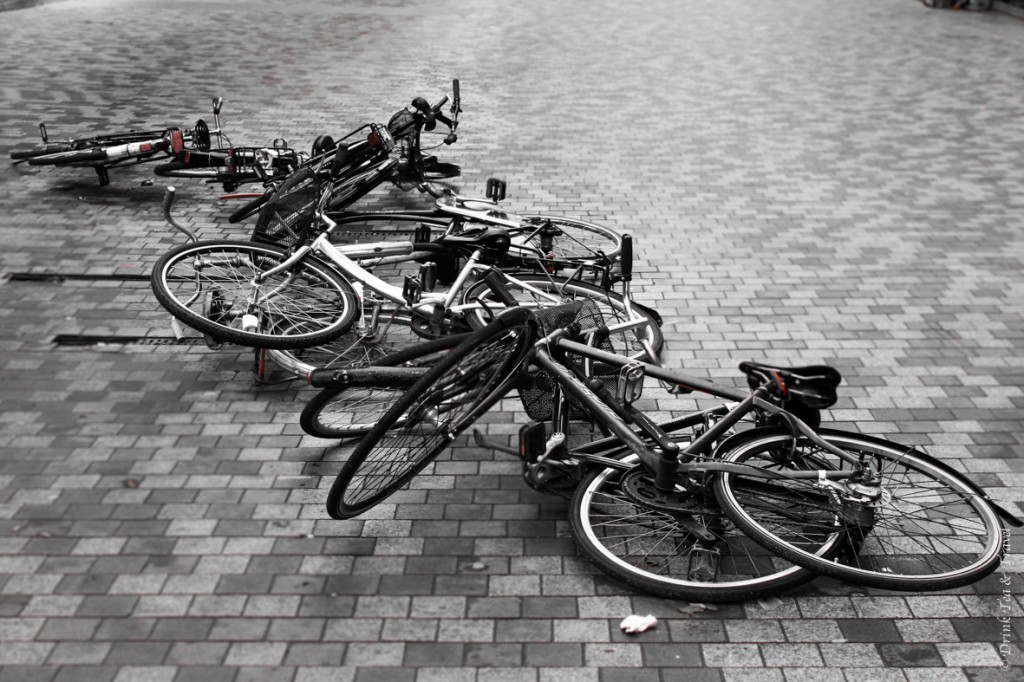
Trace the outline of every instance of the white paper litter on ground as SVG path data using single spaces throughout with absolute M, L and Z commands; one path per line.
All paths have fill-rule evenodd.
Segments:
M 620 629 L 629 634 L 635 634 L 643 632 L 656 626 L 658 621 L 653 615 L 649 614 L 645 616 L 635 615 L 631 615 L 625 618 L 620 624 Z

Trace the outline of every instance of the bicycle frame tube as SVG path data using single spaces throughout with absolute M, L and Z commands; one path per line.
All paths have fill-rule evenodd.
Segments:
M 650 376 L 690 390 L 726 399 L 735 402 L 740 402 L 749 397 L 750 393 L 733 389 L 644 362 L 645 373 Z M 555 342 L 558 347 L 575 354 L 605 363 L 621 367 L 634 361 L 633 359 L 611 353 L 576 342 L 565 339 L 559 339 Z
M 739 404 L 731 410 L 709 430 L 679 453 L 682 457 L 699 455 L 729 428 L 756 407 L 768 412 L 781 413 L 786 411 L 763 399 L 767 394 L 762 388 L 751 392 L 743 392 L 721 386 L 647 363 L 642 363 L 648 375 L 691 390 L 738 402 Z M 558 347 L 581 356 L 617 366 L 623 366 L 631 362 L 628 358 L 565 339 L 558 339 L 553 341 Z M 861 464 L 856 458 L 824 440 L 801 420 L 790 414 L 792 422 L 803 435 L 820 448 L 854 465 Z M 724 471 L 735 466 L 722 463 L 697 462 L 679 464 L 681 471 Z M 786 472 L 786 478 L 847 478 L 851 472 L 847 470 L 824 472 Z

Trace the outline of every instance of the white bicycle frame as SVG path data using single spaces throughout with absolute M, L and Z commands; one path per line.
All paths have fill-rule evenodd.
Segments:
M 400 306 L 408 305 L 402 289 L 379 278 L 359 265 L 353 258 L 372 258 L 381 254 L 396 256 L 413 254 L 413 242 L 384 242 L 338 246 L 330 242 L 330 234 L 338 224 L 322 213 L 318 217 L 328 227 L 309 244 L 301 247 L 279 265 L 257 276 L 254 285 L 288 269 L 310 254 L 318 256 L 334 265 L 339 273 L 353 286 L 360 298 L 360 306 L 364 303 L 362 292 L 363 287 Z M 479 303 L 455 304 L 471 274 L 490 268 L 479 264 L 482 254 L 479 250 L 472 254 L 447 292 L 424 292 L 419 301 L 409 306 L 414 313 L 429 317 L 438 305 L 457 315 L 484 307 Z M 561 298 L 537 288 L 507 273 L 502 273 L 509 285 L 528 292 L 542 300 L 554 305 L 562 302 Z M 636 320 L 643 319 L 633 309 L 627 285 L 623 305 L 627 320 L 622 329 L 636 328 Z M 636 356 L 657 361 L 658 356 L 651 342 L 652 333 L 648 326 L 644 338 L 639 340 L 644 350 Z M 619 325 L 609 325 L 610 331 L 619 331 Z M 254 286 L 254 297 L 259 288 Z

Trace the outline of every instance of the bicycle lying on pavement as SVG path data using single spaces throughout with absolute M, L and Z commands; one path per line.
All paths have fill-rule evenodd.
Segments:
M 388 180 L 405 191 L 423 183 L 455 177 L 462 173 L 456 164 L 439 162 L 435 156 L 424 157 L 421 142 L 423 131 L 433 131 L 439 121 L 449 128 L 442 144 L 449 145 L 457 141 L 458 115 L 462 111 L 458 79 L 454 80 L 450 118 L 440 112 L 450 98 L 445 94 L 432 106 L 422 97 L 415 97 L 409 106 L 392 115 L 387 125 L 370 124 L 359 127 L 337 140 L 328 135 L 322 135 L 314 141 L 311 157 L 284 174 L 264 177 L 265 192 L 257 194 L 234 194 L 223 198 L 253 199 L 229 216 L 229 222 L 237 223 L 260 211 L 260 223 L 267 223 L 264 207 L 278 192 L 287 191 L 298 184 L 313 181 L 329 187 L 330 196 L 325 205 L 331 210 L 342 210 Z M 279 242 L 280 219 L 275 221 L 268 234 L 262 234 L 260 224 L 254 234 L 254 240 Z M 313 202 L 297 207 L 290 205 L 290 211 L 300 211 L 304 220 L 312 219 Z M 283 223 L 290 223 L 297 219 L 293 212 Z
M 45 123 L 39 123 L 39 129 L 44 146 L 12 151 L 10 157 L 16 163 L 26 162 L 33 166 L 51 165 L 56 166 L 92 167 L 97 173 L 101 187 L 110 183 L 108 169 L 132 163 L 141 163 L 184 152 L 186 147 L 200 151 L 209 150 L 214 136 L 219 140 L 222 135 L 219 116 L 223 100 L 215 97 L 212 104 L 215 124 L 213 130 L 202 118 L 190 129 L 170 128 L 146 131 L 133 131 L 58 141 L 50 141 Z
M 703 602 L 740 600 L 777 593 L 822 575 L 870 587 L 906 590 L 945 590 L 968 584 L 994 571 L 1004 552 L 1002 524 L 1023 525 L 963 475 L 919 449 L 859 434 L 819 428 L 820 412 L 836 402 L 840 373 L 828 366 L 786 367 L 748 362 L 739 365 L 751 390 L 737 390 L 602 350 L 604 321 L 586 301 L 543 310 L 512 309 L 450 350 L 433 367 L 384 366 L 315 372 L 310 381 L 336 389 L 378 387 L 403 392 L 352 451 L 328 494 L 327 511 L 333 518 L 350 518 L 366 512 L 404 486 L 509 391 L 518 387 L 533 420 L 520 430 L 518 449 L 495 446 L 479 436 L 477 442 L 520 457 L 525 481 L 536 489 L 570 496 L 570 530 L 579 547 L 600 569 L 634 587 L 662 596 Z M 657 425 L 635 406 L 646 375 L 681 389 L 727 401 Z M 571 428 L 577 418 L 587 419 L 608 436 L 575 445 Z
M 342 336 L 355 326 L 358 337 L 379 340 L 381 324 L 391 325 L 397 317 L 421 336 L 437 336 L 482 325 L 507 305 L 547 306 L 582 297 L 596 300 L 611 318 L 642 319 L 644 329 L 621 338 L 621 347 L 654 359 L 663 341 L 656 314 L 632 303 L 626 280 L 621 295 L 577 279 L 536 271 L 507 273 L 495 266 L 513 245 L 507 230 L 487 225 L 488 212 L 480 212 L 481 225 L 458 223 L 459 231 L 449 230 L 432 242 L 387 242 L 336 246 L 329 239 L 339 225 L 322 211 L 339 183 L 348 182 L 343 168 L 325 188 L 318 185 L 319 170 L 311 170 L 297 185 L 294 193 L 280 189 L 262 210 L 261 216 L 305 211 L 310 202 L 316 203 L 313 222 L 281 220 L 296 237 L 290 248 L 252 242 L 194 240 L 172 250 L 159 259 L 152 272 L 153 293 L 174 318 L 206 334 L 216 342 L 231 342 L 280 352 L 319 346 Z M 401 286 L 389 283 L 361 265 L 356 259 L 378 260 L 383 256 L 406 258 L 418 252 L 429 256 L 458 254 L 466 262 L 455 272 L 449 290 L 434 292 L 428 267 L 418 278 L 408 276 Z M 494 282 L 504 282 L 509 291 L 497 299 L 493 293 Z M 176 224 L 169 214 L 171 193 L 164 205 L 169 223 Z M 380 141 L 386 140 L 386 130 L 374 130 Z M 590 265 L 584 263 L 576 267 L 581 271 Z

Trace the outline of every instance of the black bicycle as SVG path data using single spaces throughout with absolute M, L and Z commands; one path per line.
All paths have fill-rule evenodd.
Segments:
M 448 352 L 433 367 L 369 367 L 321 377 L 336 387 L 349 383 L 404 391 L 355 448 L 330 489 L 326 509 L 333 518 L 350 518 L 365 512 L 405 485 L 510 390 L 518 389 L 533 420 L 521 429 L 518 449 L 496 447 L 522 458 L 524 480 L 535 488 L 571 496 L 570 529 L 581 550 L 601 569 L 634 587 L 659 595 L 696 601 L 730 601 L 777 593 L 823 574 L 859 585 L 902 590 L 943 590 L 965 585 L 995 571 L 1004 552 L 1002 523 L 1022 525 L 964 476 L 917 448 L 819 426 L 820 412 L 836 402 L 840 373 L 828 366 L 784 367 L 747 362 L 740 365 L 750 390 L 733 389 L 601 350 L 604 323 L 589 303 L 580 302 L 546 310 L 513 309 Z M 635 407 L 646 376 L 675 388 L 728 401 L 658 425 Z M 608 436 L 576 445 L 572 427 L 583 418 Z

